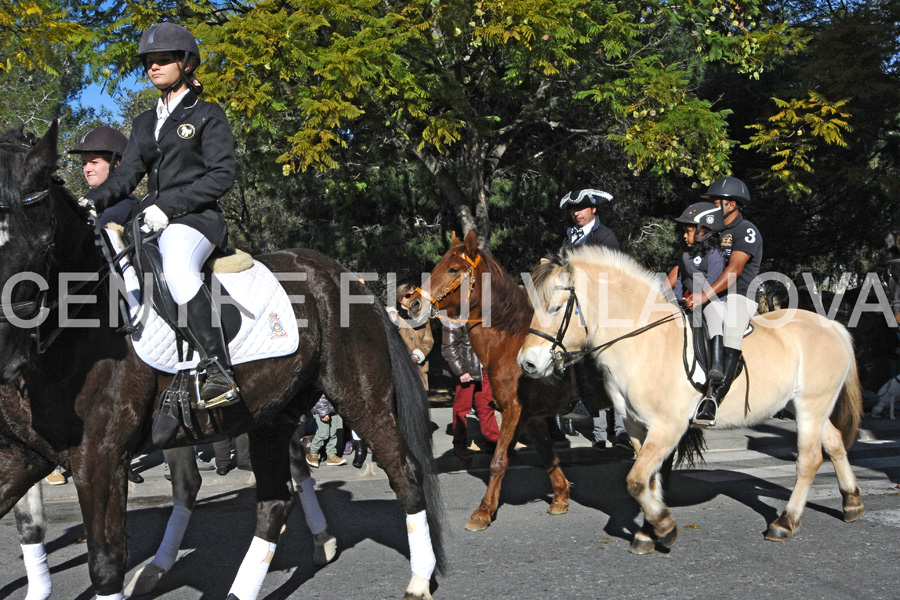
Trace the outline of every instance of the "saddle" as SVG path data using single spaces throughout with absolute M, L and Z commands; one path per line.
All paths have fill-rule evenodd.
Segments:
M 121 273 L 126 286 L 117 296 L 123 324 L 118 330 L 131 336 L 132 346 L 140 359 L 157 370 L 174 374 L 173 383 L 160 395 L 160 408 L 154 421 L 153 442 L 156 447 L 164 446 L 178 430 L 179 422 L 190 433 L 193 425 L 191 410 L 197 410 L 199 354 L 177 326 L 179 308 L 170 295 L 163 275 L 161 254 L 158 245 L 147 236 L 142 240 L 140 231 L 109 227 L 101 233 L 98 244 L 114 272 Z M 224 334 L 234 364 L 289 354 L 296 351 L 299 335 L 290 299 L 273 274 L 245 253 L 238 251 L 214 255 L 203 267 L 204 279 L 211 282 L 215 273 L 217 302 Z M 198 412 L 198 419 L 222 420 L 223 432 L 228 411 L 215 410 Z

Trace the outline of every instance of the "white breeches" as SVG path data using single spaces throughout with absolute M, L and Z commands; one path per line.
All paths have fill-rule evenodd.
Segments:
M 724 347 L 740 350 L 743 337 L 751 318 L 757 311 L 757 304 L 745 296 L 737 294 L 730 294 L 720 301 L 712 301 L 704 309 L 704 316 L 706 320 L 709 336 L 724 334 Z
M 166 283 L 175 302 L 180 305 L 185 304 L 194 297 L 203 284 L 201 269 L 205 261 L 209 258 L 215 247 L 202 233 L 188 226 L 179 224 L 171 224 L 163 231 L 158 242 L 162 257 L 163 267 Z

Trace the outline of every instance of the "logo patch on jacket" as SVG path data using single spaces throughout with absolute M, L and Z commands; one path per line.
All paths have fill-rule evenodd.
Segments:
M 183 139 L 188 139 L 192 138 L 195 134 L 195 127 L 191 124 L 185 123 L 178 126 L 177 131 L 177 135 Z

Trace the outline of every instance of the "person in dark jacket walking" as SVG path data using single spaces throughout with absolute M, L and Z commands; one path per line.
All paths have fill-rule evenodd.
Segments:
M 218 312 L 201 273 L 202 265 L 216 248 L 224 250 L 227 244 L 226 224 L 217 202 L 233 185 L 236 165 L 233 135 L 222 107 L 197 98 L 202 88 L 193 75 L 201 59 L 196 40 L 186 28 L 172 23 L 161 23 L 147 28 L 140 41 L 138 55 L 150 80 L 161 94 L 156 108 L 143 113 L 134 119 L 130 137 L 119 165 L 108 179 L 81 199 L 82 204 L 103 210 L 127 197 L 146 174 L 149 194 L 132 210 L 132 217 L 141 215 L 145 226 L 154 231 L 162 231 L 158 241 L 167 285 L 174 301 L 186 309 L 187 323 L 180 331 L 198 350 L 207 376 L 199 395 L 205 408 L 228 405 L 239 400 Z
M 612 201 L 613 196 L 607 192 L 589 188 L 570 192 L 560 201 L 560 208 L 569 212 L 573 225 L 567 231 L 561 249 L 582 245 L 597 245 L 619 250 L 620 246 L 615 234 L 597 218 L 598 207 L 603 203 Z M 598 397 L 601 384 L 601 376 L 592 361 L 582 361 L 573 366 L 578 395 L 584 407 L 593 418 L 593 425 L 594 448 L 604 452 L 607 446 L 608 430 L 611 421 L 614 429 L 615 445 L 631 453 L 631 444 L 625 428 L 622 416 L 611 409 L 600 411 Z M 563 431 L 573 436 L 577 434 L 571 421 L 557 415 L 547 421 L 552 438 L 559 441 L 566 438 Z
M 458 381 L 453 403 L 452 416 L 453 446 L 455 455 L 464 461 L 471 458 L 468 448 L 467 425 L 467 415 L 474 406 L 482 434 L 491 447 L 496 445 L 499 439 L 499 431 L 492 403 L 493 399 L 487 372 L 483 368 L 470 343 L 465 326 L 458 324 L 444 324 L 442 336 L 442 355 Z

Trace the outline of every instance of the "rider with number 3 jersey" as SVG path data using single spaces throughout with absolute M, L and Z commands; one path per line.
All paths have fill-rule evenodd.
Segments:
M 750 320 L 757 310 L 756 298 L 751 296 L 751 283 L 758 276 L 763 253 L 763 239 L 757 227 L 742 216 L 741 211 L 750 201 L 749 190 L 744 182 L 734 177 L 723 177 L 713 182 L 707 193 L 700 197 L 711 201 L 722 209 L 725 226 L 720 235 L 720 243 L 727 260 L 725 270 L 707 289 L 690 295 L 686 300 L 687 307 L 700 306 L 714 296 L 724 297 L 719 314 L 724 330 L 724 356 L 722 360 L 725 381 L 715 389 L 712 398 L 702 398 L 692 420 L 695 425 L 715 426 L 718 407 L 733 382 L 740 361 L 742 340 Z

